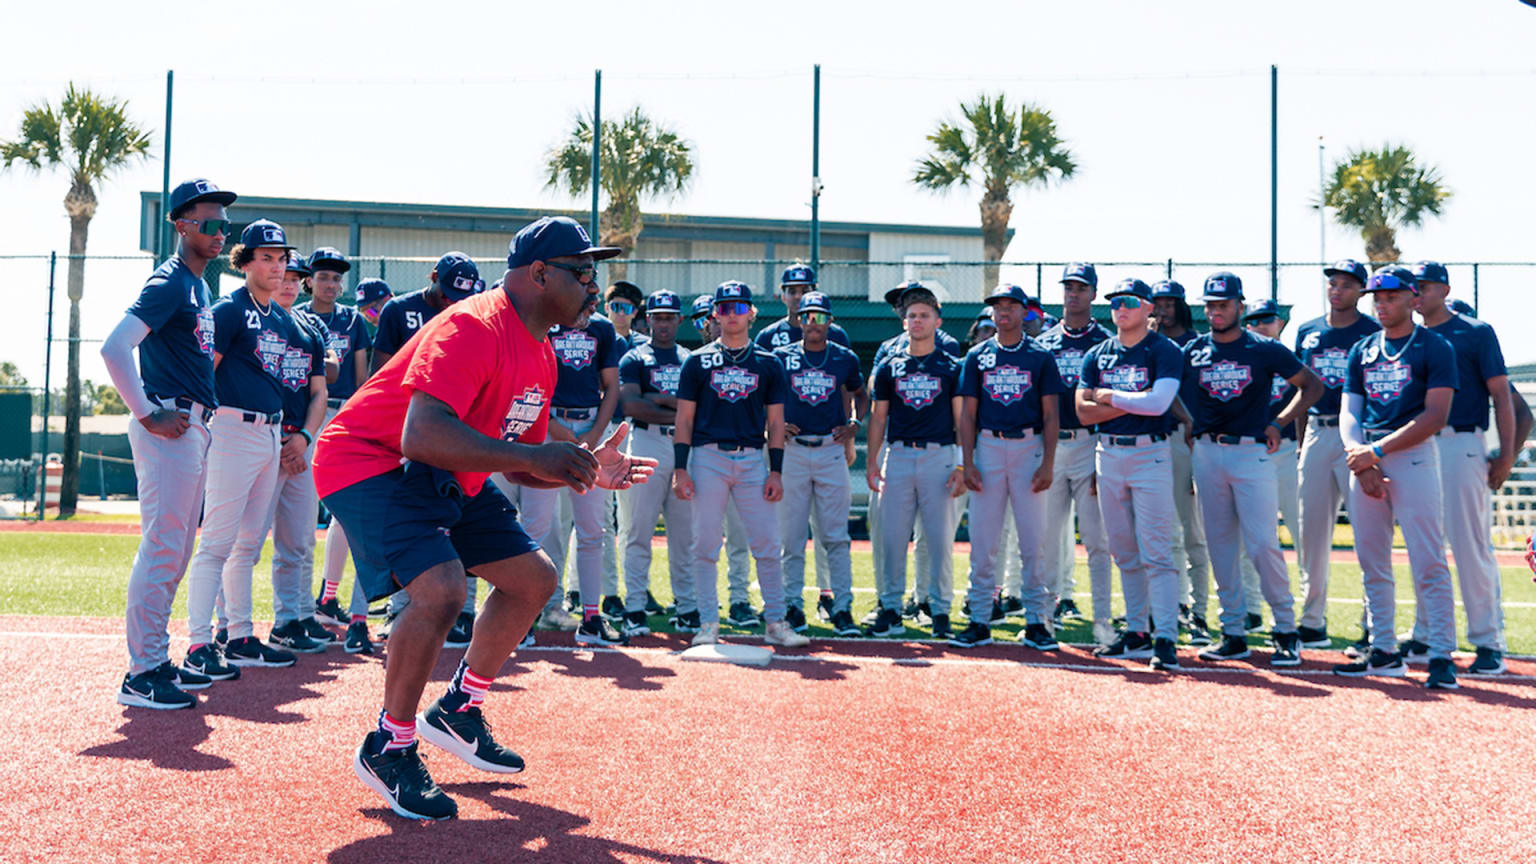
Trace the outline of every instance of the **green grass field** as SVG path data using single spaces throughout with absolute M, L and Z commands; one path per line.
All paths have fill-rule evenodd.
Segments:
M 19 532 L 3 534 L 4 555 L 0 557 L 0 614 L 115 617 L 122 613 L 130 564 L 139 539 L 135 536 L 34 533 Z M 1508 647 L 1513 654 L 1536 654 L 1536 586 L 1525 568 L 1505 568 L 1503 578 Z M 1330 589 L 1329 631 L 1339 648 L 1358 635 L 1362 591 L 1359 568 L 1351 564 L 1334 565 Z M 853 552 L 855 594 L 854 613 L 857 620 L 874 607 L 873 576 L 869 552 Z M 268 621 L 271 615 L 271 585 L 268 577 L 271 547 L 266 545 L 254 588 L 255 618 Z M 1398 631 L 1412 626 L 1413 596 L 1407 566 L 1398 566 Z M 663 604 L 670 602 L 665 549 L 657 549 L 653 563 L 653 592 Z M 1085 620 L 1065 623 L 1057 637 L 1069 642 L 1091 642 L 1091 627 Z M 964 554 L 955 555 L 956 586 L 955 623 L 963 624 L 960 608 L 968 562 Z M 1088 611 L 1086 565 L 1078 563 L 1078 604 Z M 1012 619 L 994 633 L 1005 640 L 1021 629 L 1023 619 Z M 831 636 L 830 631 L 812 616 L 811 636 Z M 177 596 L 175 616 L 185 617 L 185 583 Z M 1458 607 L 1458 635 L 1464 635 L 1464 623 Z M 1116 580 L 1115 614 L 1122 610 Z M 723 602 L 727 594 L 722 574 L 720 594 Z M 665 632 L 661 619 L 652 619 L 652 625 Z M 807 609 L 814 604 L 814 595 L 807 593 Z M 1211 616 L 1217 613 L 1213 591 Z M 342 587 L 344 597 L 350 590 L 349 584 Z

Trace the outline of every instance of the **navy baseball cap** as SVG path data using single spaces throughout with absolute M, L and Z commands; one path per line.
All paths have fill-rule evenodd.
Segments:
M 749 304 L 753 304 L 750 287 L 746 283 L 735 280 L 731 280 L 722 283 L 716 288 L 713 297 L 713 302 L 717 304 L 725 302 L 745 302 Z
M 1449 308 L 1456 314 L 1468 317 L 1476 317 L 1476 312 L 1475 308 L 1464 300 L 1458 299 L 1452 299 L 1449 304 Z
M 618 256 L 623 251 L 618 247 L 593 245 L 586 230 L 576 220 L 562 216 L 547 217 L 539 219 L 519 230 L 509 245 L 508 269 L 516 269 L 538 261 L 546 261 L 552 258 L 589 255 L 598 261 Z
M 1244 323 L 1270 317 L 1280 317 L 1281 312 L 1278 305 L 1274 300 L 1266 298 L 1252 301 L 1248 305 L 1247 310 L 1243 317 Z
M 1337 274 L 1349 275 L 1355 278 L 1364 286 L 1369 278 L 1365 265 L 1353 259 L 1342 259 L 1335 262 L 1330 266 L 1325 267 L 1323 271 L 1325 276 Z
M 312 275 L 312 270 L 303 256 L 294 255 L 289 258 L 286 268 L 286 272 L 297 273 L 303 276 L 308 276 Z
M 693 300 L 691 305 L 690 318 L 697 319 L 702 317 L 706 317 L 713 314 L 713 307 L 714 301 L 712 295 L 701 295 Z
M 804 265 L 792 265 L 784 270 L 781 276 L 781 286 L 796 285 L 817 285 L 816 274 L 811 267 Z
M 1008 283 L 1001 283 L 995 287 L 991 294 L 984 301 L 986 305 L 990 306 L 1002 300 L 1012 300 L 1028 307 L 1033 300 L 1022 287 Z
M 1132 277 L 1121 279 L 1105 297 L 1110 298 L 1125 295 L 1135 296 L 1144 300 L 1151 300 L 1151 288 L 1142 280 Z
M 452 301 L 458 301 L 483 291 L 486 285 L 480 277 L 477 265 L 463 253 L 451 252 L 442 258 L 436 268 L 437 277 L 436 284 L 445 296 Z
M 291 250 L 295 248 L 287 242 L 285 231 L 280 225 L 270 220 L 258 219 L 245 227 L 241 234 L 241 242 L 247 249 L 266 248 L 281 248 Z
M 665 290 L 658 290 L 645 299 L 645 311 L 647 315 L 658 312 L 665 313 L 681 314 L 682 306 L 680 297 L 673 292 Z
M 914 280 L 909 280 L 899 284 L 885 293 L 884 298 L 887 305 L 894 306 L 900 306 L 902 295 L 914 288 L 924 288 L 921 282 Z
M 356 305 L 361 306 L 368 305 L 382 299 L 387 299 L 393 296 L 390 287 L 383 279 L 373 278 L 368 278 L 360 281 L 356 287 Z
M 822 292 L 807 292 L 801 299 L 799 305 L 799 312 L 817 311 L 831 314 L 830 301 L 827 295 Z
M 1412 273 L 1416 282 L 1431 282 L 1449 284 L 1448 272 L 1444 266 L 1438 262 L 1426 260 L 1413 264 Z
M 1223 300 L 1235 300 L 1242 301 L 1244 298 L 1241 280 L 1237 275 L 1227 271 L 1218 271 L 1205 279 L 1202 297 L 1202 301 L 1207 302 Z
M 1370 293 L 1378 291 L 1409 290 L 1418 293 L 1417 284 L 1412 272 L 1408 268 L 1397 265 L 1389 265 L 1381 268 L 1371 275 L 1364 288 L 1364 293 Z
M 985 322 L 989 324 L 993 324 L 993 312 L 992 307 L 989 305 L 983 308 L 977 317 L 977 322 Z
M 311 255 L 309 261 L 310 269 L 318 271 L 332 271 L 340 273 L 348 272 L 351 268 L 351 264 L 343 253 L 333 247 L 319 247 Z
M 1179 299 L 1186 299 L 1186 292 L 1181 283 L 1171 280 L 1161 280 L 1152 284 L 1151 293 L 1152 298 L 1165 297 L 1173 297 Z
M 1093 288 L 1097 288 L 1097 276 L 1095 267 L 1091 264 L 1082 262 L 1072 262 L 1065 265 L 1060 283 L 1074 282 L 1085 284 Z
M 226 207 L 238 199 L 235 193 L 219 189 L 216 185 L 203 178 L 198 178 L 182 182 L 171 191 L 168 202 L 168 216 L 173 219 L 177 218 L 191 205 L 204 201 L 212 201 Z

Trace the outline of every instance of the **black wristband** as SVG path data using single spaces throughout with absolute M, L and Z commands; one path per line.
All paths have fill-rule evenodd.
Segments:
M 785 449 L 781 447 L 779 448 L 769 448 L 768 452 L 769 462 L 769 467 L 771 472 L 782 473 Z
M 689 452 L 692 445 L 685 443 L 674 443 L 674 470 L 681 469 L 686 470 L 687 466 Z

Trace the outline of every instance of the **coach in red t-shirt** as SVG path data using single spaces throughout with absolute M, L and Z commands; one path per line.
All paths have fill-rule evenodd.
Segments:
M 425 325 L 353 396 L 320 436 L 313 462 L 317 490 L 348 535 L 371 601 L 409 585 L 412 601 L 391 629 L 383 711 L 356 754 L 354 770 L 403 817 L 441 819 L 456 816 L 456 804 L 436 787 L 417 753 L 416 734 L 486 771 L 516 774 L 524 760 L 494 741 L 479 708 L 493 678 L 555 587 L 555 572 L 549 559 L 519 525 L 514 507 L 487 479 L 495 471 L 531 488 L 622 489 L 648 478 L 657 462 L 623 455 L 617 446 L 628 430 L 623 425 L 594 452 L 570 441 L 547 443 L 549 402 L 556 380 L 555 358 L 545 335 L 553 325 L 570 326 L 597 305 L 596 260 L 616 256 L 620 249 L 594 246 L 580 225 L 567 217 L 545 217 L 521 229 L 512 242 L 502 286 L 455 304 Z M 419 699 L 465 596 L 465 571 L 493 585 L 470 644 L 445 695 L 418 716 Z

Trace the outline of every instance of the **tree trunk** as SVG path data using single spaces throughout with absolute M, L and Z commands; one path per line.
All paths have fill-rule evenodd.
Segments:
M 1007 195 L 997 196 L 988 193 L 979 204 L 984 251 L 984 260 L 988 263 L 983 266 L 982 296 L 974 300 L 984 300 L 999 283 L 1000 265 L 991 262 L 1000 262 L 1008 245 L 1007 231 L 1013 206 Z M 951 298 L 959 301 L 963 298 Z
M 617 259 L 609 259 L 606 265 L 609 282 L 627 279 L 627 263 L 624 259 L 631 258 L 643 225 L 643 219 L 637 200 L 621 200 L 615 197 L 599 216 L 599 244 L 619 247 L 623 250 Z
M 1389 263 L 1401 260 L 1401 253 L 1395 243 L 1395 230 L 1388 226 L 1378 226 L 1362 231 L 1367 257 L 1371 263 Z
M 84 273 L 89 224 L 96 208 L 96 196 L 89 185 L 76 182 L 66 196 L 64 203 L 71 223 L 67 277 L 67 292 L 70 303 L 67 356 L 67 372 L 65 402 L 65 426 L 61 456 L 63 464 L 60 498 L 59 518 L 67 518 L 75 513 L 78 499 L 81 437 L 80 424 L 81 407 L 80 364 L 80 302 L 83 296 Z

